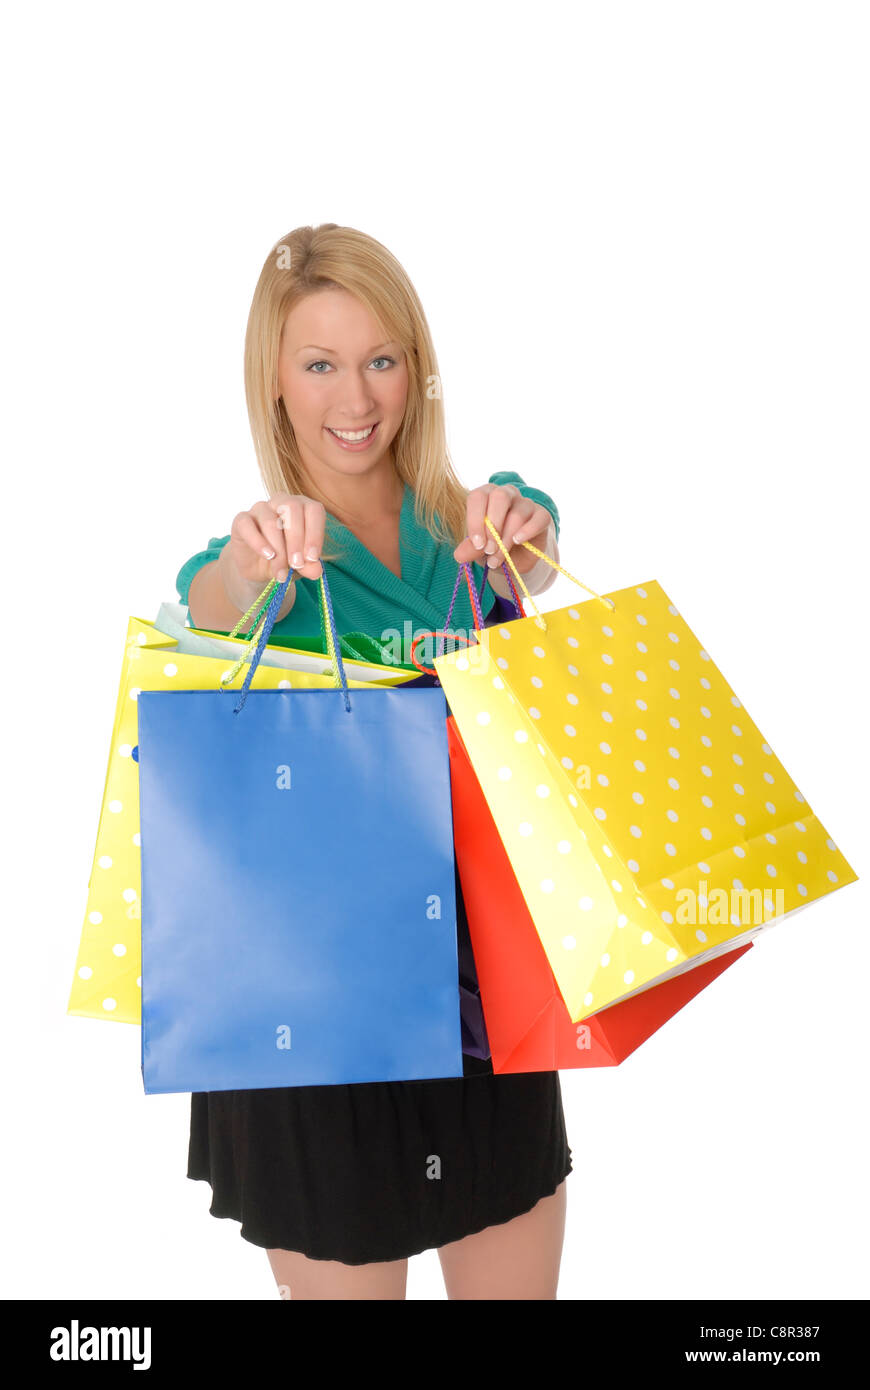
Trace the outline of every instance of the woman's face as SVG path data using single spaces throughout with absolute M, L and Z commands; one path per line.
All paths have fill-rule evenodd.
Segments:
M 348 476 L 368 473 L 388 455 L 392 461 L 390 447 L 402 421 L 407 397 L 408 376 L 404 353 L 398 341 L 384 342 L 384 331 L 361 302 L 345 291 L 328 289 L 310 293 L 290 311 L 283 326 L 278 361 L 278 386 L 306 468 L 320 484 L 324 470 Z M 375 427 L 362 441 L 339 439 L 335 432 L 359 434 Z

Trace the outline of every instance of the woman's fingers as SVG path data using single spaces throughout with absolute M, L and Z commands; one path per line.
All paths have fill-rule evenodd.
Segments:
M 510 552 L 512 562 L 520 574 L 533 570 L 540 560 L 540 556 L 528 549 L 524 542 L 529 541 L 542 551 L 545 547 L 547 533 L 553 522 L 551 514 L 547 509 L 538 504 L 533 504 L 533 510 L 517 527 L 508 518 L 508 529 L 512 531 L 512 539 L 519 534 L 520 540 L 514 544 Z
M 499 504 L 498 497 L 505 494 L 505 489 L 491 485 L 482 485 L 468 493 L 466 501 L 466 522 L 467 534 L 464 540 L 455 548 L 454 557 L 459 564 L 467 562 L 482 564 L 485 560 L 486 548 L 492 539 L 491 534 L 485 524 L 485 518 L 488 514 L 494 525 L 498 526 L 499 506 L 508 507 L 507 498 Z
M 322 504 L 312 499 L 304 499 L 304 540 L 301 550 L 304 566 L 303 572 L 306 577 L 319 578 L 322 573 L 322 565 L 320 559 L 324 544 L 326 513 Z
M 277 576 L 282 583 L 290 568 L 305 578 L 318 579 L 322 573 L 322 565 L 319 558 L 322 551 L 325 531 L 325 509 L 321 503 L 300 495 L 278 494 L 262 506 L 272 511 L 282 539 L 282 565 Z
M 469 493 L 467 499 L 467 536 L 454 551 L 454 557 L 460 564 L 468 561 L 496 568 L 504 562 L 504 556 L 486 522 L 487 517 L 497 531 L 509 553 L 513 543 L 513 536 L 535 510 L 535 504 L 522 496 L 513 484 L 499 486 L 484 485 Z
M 528 521 L 535 505 L 527 499 L 522 498 L 511 506 L 500 524 L 491 518 L 510 557 L 515 563 L 523 551 L 523 547 L 514 543 L 514 537 Z M 487 556 L 486 563 L 491 568 L 495 568 L 504 563 L 504 554 L 491 532 L 488 529 L 488 542 L 492 547 Z
M 257 513 L 256 507 L 246 512 L 239 513 L 233 520 L 230 537 L 243 545 L 236 563 L 242 578 L 257 579 L 264 571 L 273 578 L 277 577 L 278 570 L 286 563 L 283 540 L 273 513 L 270 522 L 269 518 Z

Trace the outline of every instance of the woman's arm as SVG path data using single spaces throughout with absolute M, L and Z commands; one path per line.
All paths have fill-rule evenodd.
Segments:
M 202 630 L 229 632 L 256 601 L 264 589 L 264 584 L 246 581 L 239 576 L 231 558 L 229 550 L 225 545 L 216 560 L 204 564 L 190 580 L 188 606 L 191 625 Z M 293 607 L 296 596 L 296 583 L 291 580 L 275 621 L 279 621 L 286 617 Z

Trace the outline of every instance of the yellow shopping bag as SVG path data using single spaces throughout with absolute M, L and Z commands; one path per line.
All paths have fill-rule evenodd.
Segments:
M 216 690 L 234 674 L 232 657 L 178 653 L 177 642 L 146 621 L 132 616 L 129 620 L 107 770 L 84 919 L 67 1010 L 68 1014 L 133 1023 L 141 1022 L 141 860 L 140 856 L 137 698 L 140 690 Z M 252 678 L 252 688 L 331 688 L 335 682 L 328 661 L 315 662 L 310 652 L 295 653 L 287 647 L 267 646 Z M 344 666 L 350 688 L 363 688 L 374 680 L 380 685 L 405 682 L 409 674 L 392 667 L 345 661 Z M 246 623 L 248 613 L 229 637 L 213 644 L 242 655 L 252 650 L 249 636 L 233 641 L 235 633 Z M 293 669 L 296 656 L 304 667 L 321 666 L 319 671 Z M 262 604 L 267 588 L 250 612 Z M 350 679 L 354 671 L 365 679 Z M 282 664 L 265 665 L 267 658 Z
M 651 581 L 574 605 L 476 632 L 478 645 L 435 658 L 434 666 L 573 1022 L 750 940 L 766 926 L 858 878 L 694 633 L 659 584 Z M 530 597 L 490 519 L 485 520 L 530 602 Z

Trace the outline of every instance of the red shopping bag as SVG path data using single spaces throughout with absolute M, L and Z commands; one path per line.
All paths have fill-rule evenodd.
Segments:
M 452 715 L 447 719 L 456 863 L 459 871 L 494 1073 L 509 1073 L 618 1065 L 694 997 L 751 948 L 751 942 L 649 988 L 575 1024 L 571 1019 Z

